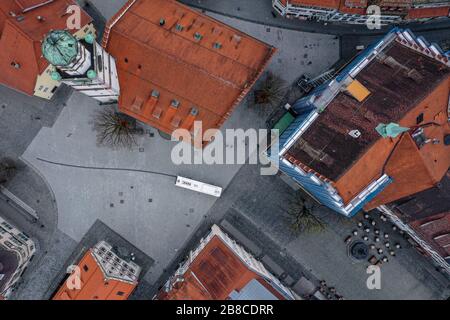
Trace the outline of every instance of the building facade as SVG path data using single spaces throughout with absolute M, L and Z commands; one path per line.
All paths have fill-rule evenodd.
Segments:
M 373 5 L 377 6 L 380 10 L 379 21 L 381 25 L 386 25 L 408 21 L 430 19 L 438 17 L 448 17 L 450 13 L 450 5 L 448 1 L 440 0 L 435 1 L 419 0 L 395 1 L 378 1 L 358 0 L 272 0 L 274 9 L 281 15 L 288 18 L 296 18 L 304 20 L 314 20 L 328 22 L 333 22 L 351 24 L 366 24 L 371 22 L 375 13 Z
M 58 291 L 53 297 L 53 300 L 127 300 L 137 286 L 141 268 L 135 263 L 129 259 L 120 258 L 112 246 L 105 241 L 101 241 L 87 252 L 80 261 L 77 266 L 72 267 L 70 276 L 64 282 Z
M 72 0 L 56 0 L 52 1 L 40 0 L 33 1 L 3 0 L 0 4 L 0 67 L 2 71 L 0 75 L 0 83 L 13 89 L 31 96 L 35 96 L 45 99 L 51 99 L 61 83 L 52 78 L 52 73 L 54 69 L 42 55 L 41 42 L 50 30 L 61 30 L 68 29 L 67 22 L 72 13 L 71 8 L 76 3 Z M 81 39 L 88 34 L 95 34 L 95 29 L 89 16 L 80 9 L 81 16 L 80 22 L 81 28 L 67 30 L 75 37 Z
M 7 299 L 14 289 L 21 276 L 30 262 L 34 255 L 36 250 L 34 242 L 24 233 L 9 223 L 0 216 L 0 296 Z
M 318 87 L 310 94 L 296 102 L 292 107 L 297 116 L 291 124 L 280 136 L 280 152 L 275 154 L 267 153 L 275 161 L 279 160 L 281 170 L 292 178 L 318 201 L 341 214 L 350 218 L 362 209 L 369 210 L 381 205 L 393 202 L 438 185 L 450 166 L 450 153 L 447 141 L 450 132 L 449 121 L 450 64 L 449 53 L 445 53 L 435 44 L 428 43 L 424 38 L 416 37 L 408 30 L 394 29 L 383 38 L 368 48 L 339 72 L 335 78 Z
M 53 80 L 64 83 L 69 86 L 82 93 L 105 104 L 114 103 L 118 101 L 120 90 L 117 73 L 115 60 L 95 41 L 95 35 L 91 33 L 87 34 L 83 39 L 78 39 L 67 31 L 63 30 L 55 30 L 47 34 L 42 43 L 42 53 L 44 57 L 55 69 L 50 73 Z
M 166 283 L 158 295 L 156 299 L 167 300 L 295 300 L 293 293 L 265 268 L 265 266 L 238 244 L 218 227 L 214 225 L 208 235 L 200 241 L 199 246 L 190 252 L 186 260 Z

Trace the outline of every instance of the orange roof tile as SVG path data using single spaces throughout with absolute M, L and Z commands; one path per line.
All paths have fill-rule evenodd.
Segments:
M 68 17 L 65 13 L 68 6 L 74 4 L 74 0 L 56 0 L 32 9 L 36 5 L 43 4 L 47 2 L 43 0 L 1 0 L 0 5 L 0 68 L 2 71 L 0 74 L 0 83 L 30 95 L 33 95 L 37 76 L 41 74 L 47 67 L 48 63 L 42 56 L 40 42 L 49 31 L 53 29 L 67 29 L 66 21 Z M 82 27 L 90 22 L 91 18 L 82 10 Z M 11 63 L 18 63 L 21 68 L 14 68 Z M 45 18 L 38 21 L 37 16 Z M 71 30 L 74 33 L 79 30 Z M 15 17 L 10 14 L 14 13 Z
M 79 263 L 78 266 L 81 272 L 81 290 L 76 289 L 70 290 L 66 281 L 60 288 L 53 298 L 53 300 L 126 300 L 134 290 L 137 284 L 135 284 L 108 278 L 97 263 L 92 253 L 92 248 L 84 256 Z
M 135 1 L 131 0 L 124 7 L 110 22 L 105 32 L 104 45 L 116 59 L 121 87 L 119 106 L 121 111 L 167 133 L 171 133 L 179 127 L 190 129 L 193 119 L 202 121 L 204 130 L 220 127 L 256 81 L 274 53 L 275 49 L 243 33 L 172 0 Z

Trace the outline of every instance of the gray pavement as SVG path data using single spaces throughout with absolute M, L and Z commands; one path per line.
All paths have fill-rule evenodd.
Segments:
M 0 197 L 0 214 L 17 227 L 28 234 L 36 243 L 37 251 L 33 260 L 22 277 L 21 285 L 34 283 L 36 270 L 40 270 L 42 262 L 54 264 L 54 259 L 46 255 L 54 245 L 57 238 L 57 207 L 52 193 L 43 177 L 31 167 L 20 161 L 19 157 L 26 149 L 37 133 L 45 126 L 52 126 L 55 120 L 64 106 L 65 102 L 72 91 L 68 88 L 64 87 L 59 90 L 52 101 L 43 100 L 25 95 L 0 85 L 0 157 L 6 156 L 15 160 L 18 164 L 19 169 L 14 178 L 5 185 L 9 190 L 37 212 L 40 217 L 39 221 L 35 221 L 18 207 L 9 202 L 4 197 Z M 12 297 L 31 297 L 19 286 L 17 293 Z
M 97 220 L 78 243 L 75 248 L 65 250 L 65 255 L 68 256 L 63 265 L 58 264 L 59 268 L 58 272 L 53 272 L 53 277 L 40 287 L 29 289 L 38 289 L 35 291 L 44 292 L 43 299 L 51 299 L 68 276 L 67 271 L 68 267 L 72 265 L 77 265 L 82 257 L 92 248 L 101 241 L 105 241 L 110 244 L 119 256 L 126 260 L 131 259 L 133 253 L 134 262 L 142 268 L 138 281 L 142 287 L 146 287 L 143 277 L 155 261 L 140 250 L 132 245 L 129 241 L 118 234 L 101 221 Z M 138 291 L 133 294 L 134 299 L 149 299 L 148 293 Z
M 43 162 L 39 158 L 62 164 L 98 168 L 102 167 L 153 171 L 174 175 L 180 175 L 220 186 L 225 189 L 241 165 L 190 165 L 176 166 L 169 160 L 174 143 L 164 140 L 152 129 L 153 137 L 146 135 L 138 139 L 138 146 L 132 150 L 111 150 L 97 145 L 92 123 L 94 113 L 102 108 L 93 100 L 75 92 L 53 127 L 41 130 L 22 158 L 39 171 L 46 179 L 54 192 L 59 211 L 58 228 L 78 242 L 96 220 L 100 219 L 134 244 L 155 260 L 155 264 L 147 275 L 146 280 L 151 284 L 157 279 L 191 234 L 193 229 L 200 223 L 216 199 L 174 187 L 175 178 L 127 171 L 112 171 L 70 167 Z M 339 56 L 339 43 L 331 36 L 280 30 L 216 15 L 215 18 L 220 19 L 279 48 L 277 55 L 268 68 L 290 83 L 306 71 L 315 75 L 335 62 Z M 257 110 L 247 108 L 247 99 L 236 110 L 223 128 L 265 128 L 265 120 Z
M 356 228 L 356 222 L 362 218 L 360 214 L 352 220 L 341 217 L 323 207 L 316 210 L 315 214 L 328 224 L 326 230 L 319 233 L 309 233 L 297 235 L 289 232 L 290 228 L 286 212 L 290 203 L 298 194 L 278 176 L 268 177 L 259 176 L 258 166 L 245 165 L 240 170 L 231 183 L 224 197 L 215 203 L 211 209 L 205 222 L 196 230 L 195 235 L 187 245 L 177 261 L 181 260 L 213 223 L 225 225 L 230 224 L 242 234 L 235 239 L 243 244 L 249 240 L 260 249 L 257 254 L 274 274 L 279 274 L 287 285 L 294 283 L 303 275 L 317 285 L 321 280 L 326 281 L 329 287 L 335 287 L 338 293 L 346 299 L 369 300 L 375 299 L 386 300 L 444 299 L 449 296 L 449 280 L 443 275 L 436 272 L 429 260 L 419 254 L 405 240 L 391 234 L 391 238 L 401 243 L 403 248 L 398 251 L 396 257 L 390 258 L 388 263 L 382 265 L 382 290 L 368 290 L 366 286 L 367 275 L 366 270 L 368 263 L 356 263 L 348 257 L 344 239 Z M 391 225 L 378 226 L 390 230 Z M 174 272 L 169 268 L 168 273 Z
M 37 265 L 32 270 L 28 269 L 28 270 L 21 279 L 18 289 L 12 297 L 15 300 L 45 300 L 49 298 L 48 289 L 55 277 L 60 274 L 67 260 L 75 249 L 78 243 L 57 229 L 51 244 L 44 252 L 43 259 L 36 260 Z

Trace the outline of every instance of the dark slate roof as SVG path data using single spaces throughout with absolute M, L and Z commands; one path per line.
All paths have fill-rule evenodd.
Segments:
M 4 275 L 2 279 L 0 279 L 0 294 L 5 288 L 6 284 L 11 278 L 18 267 L 18 261 L 17 257 L 13 252 L 9 251 L 6 250 L 0 247 L 0 275 Z
M 421 54 L 394 41 L 383 52 L 387 57 L 391 57 L 406 68 L 401 67 L 392 63 L 384 62 L 379 59 L 375 59 L 366 66 L 356 77 L 372 94 L 361 103 L 354 98 L 343 92 L 339 93 L 320 116 L 291 148 L 287 154 L 293 157 L 322 175 L 336 182 L 367 150 L 380 136 L 374 129 L 380 123 L 398 122 L 421 101 L 449 75 L 450 71 L 444 64 Z M 353 130 L 358 130 L 363 134 L 356 139 L 347 134 Z M 413 72 L 413 76 L 408 76 L 406 69 L 418 71 Z
M 450 170 L 437 186 L 405 198 L 391 204 L 405 216 L 405 220 L 409 222 L 418 220 L 444 213 L 450 213 Z

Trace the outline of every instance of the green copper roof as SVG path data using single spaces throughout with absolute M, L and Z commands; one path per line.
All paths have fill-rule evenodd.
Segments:
M 84 39 L 87 43 L 92 44 L 94 43 L 95 39 L 94 35 L 90 33 L 89 34 L 88 33 Z
M 78 54 L 78 50 L 77 39 L 67 31 L 59 30 L 51 31 L 45 38 L 42 44 L 42 52 L 44 57 L 48 60 L 51 65 L 64 67 L 68 65 L 75 59 Z
M 62 78 L 60 74 L 61 73 L 56 72 L 58 71 L 53 71 L 51 74 L 51 78 L 56 81 L 60 81 Z
M 409 131 L 411 129 L 404 127 L 402 127 L 395 123 L 390 123 L 386 125 L 386 124 L 381 123 L 376 127 L 376 131 L 383 137 L 386 138 L 388 137 L 395 138 L 401 134 L 401 133 Z

